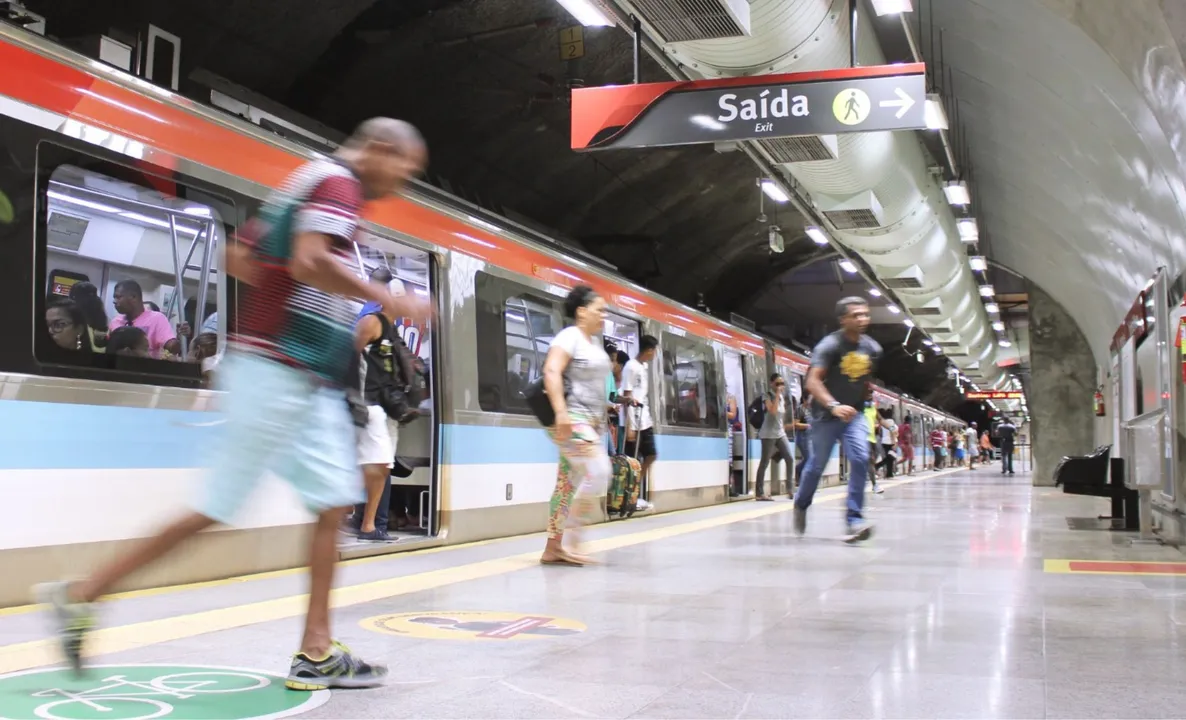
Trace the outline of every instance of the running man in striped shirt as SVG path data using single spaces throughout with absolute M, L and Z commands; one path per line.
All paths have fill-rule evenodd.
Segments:
M 421 135 L 409 124 L 383 117 L 364 122 L 334 157 L 313 160 L 295 171 L 270 197 L 238 243 L 227 248 L 225 270 L 239 281 L 238 332 L 220 369 L 226 417 L 221 447 L 211 453 L 213 467 L 193 510 L 85 580 L 75 583 L 54 583 L 38 588 L 56 616 L 62 650 L 74 669 L 81 669 L 84 638 L 95 625 L 93 603 L 128 575 L 163 556 L 182 541 L 215 524 L 231 522 L 267 470 L 289 481 L 318 516 L 310 551 L 311 585 L 304 635 L 287 679 L 289 689 L 311 691 L 334 687 L 365 687 L 382 684 L 388 669 L 362 661 L 331 636 L 328 603 L 337 553 L 336 535 L 345 511 L 363 498 L 362 480 L 355 455 L 356 437 L 345 394 L 348 364 L 357 360 L 353 350 L 351 297 L 378 303 L 398 315 L 424 319 L 431 307 L 413 296 L 393 297 L 385 286 L 367 282 L 348 267 L 348 254 L 364 203 L 395 193 L 426 166 L 427 152 Z

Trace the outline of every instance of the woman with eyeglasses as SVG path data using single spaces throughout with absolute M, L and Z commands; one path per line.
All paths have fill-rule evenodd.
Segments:
M 595 339 L 603 330 L 606 302 L 589 286 L 576 286 L 565 299 L 565 313 L 573 322 L 553 338 L 544 366 L 544 386 L 555 415 L 554 425 L 547 430 L 560 450 L 558 477 L 551 501 L 547 543 L 539 562 L 544 564 L 585 566 L 593 560 L 579 552 L 578 528 L 593 521 L 599 509 L 599 498 L 607 493 L 611 465 L 604 440 L 606 425 L 606 377 L 611 371 L 611 361 L 601 343 Z
M 787 435 L 786 400 L 786 383 L 780 374 L 776 373 L 770 376 L 771 388 L 764 399 L 766 411 L 759 433 L 762 450 L 761 460 L 757 472 L 756 501 L 773 501 L 773 497 L 765 492 L 765 473 L 776 453 L 789 473 L 793 464 L 793 457 Z M 775 473 L 771 469 L 771 486 L 777 485 Z
M 55 344 L 64 349 L 90 353 L 94 348 L 92 336 L 82 309 L 77 303 L 68 299 L 59 299 L 50 303 L 46 312 L 47 328 Z

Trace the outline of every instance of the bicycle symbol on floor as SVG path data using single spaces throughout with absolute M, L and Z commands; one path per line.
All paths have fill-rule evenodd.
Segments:
M 42 670 L 0 677 L 0 719 L 27 720 L 155 720 L 162 717 L 177 720 L 248 720 L 256 718 L 279 718 L 309 710 L 325 702 L 329 696 L 328 692 L 309 693 L 286 691 L 282 677 L 254 670 L 198 666 L 121 666 L 95 667 L 88 678 L 77 679 L 63 669 Z

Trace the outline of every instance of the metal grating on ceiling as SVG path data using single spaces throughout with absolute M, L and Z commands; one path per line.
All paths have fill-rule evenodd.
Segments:
M 920 306 L 922 307 L 911 308 L 911 313 L 916 316 L 938 316 L 942 314 L 942 308 L 936 307 Z
M 882 282 L 887 287 L 891 289 L 917 289 L 922 287 L 920 279 L 916 277 L 908 276 L 903 277 L 891 278 L 884 278 Z
M 830 146 L 824 143 L 819 136 L 798 136 L 757 141 L 767 151 L 775 163 L 784 164 L 837 159 Z
M 880 227 L 880 222 L 874 213 L 868 209 L 853 209 L 849 210 L 843 210 L 827 211 L 823 213 L 837 230 L 865 229 L 871 229 Z M 910 285 L 905 287 L 921 287 L 918 285 Z
M 745 0 L 633 0 L 633 5 L 652 27 L 663 42 L 668 43 L 749 36 L 749 28 L 739 23 L 738 12 L 732 6 L 745 6 L 745 16 L 748 21 L 748 6 Z
M 78 252 L 90 220 L 68 215 L 58 212 L 52 212 L 47 223 L 47 244 L 56 249 Z

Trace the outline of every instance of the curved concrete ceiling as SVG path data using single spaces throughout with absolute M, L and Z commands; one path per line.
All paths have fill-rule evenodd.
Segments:
M 1181 271 L 1186 250 L 1186 184 L 1182 169 L 1186 120 L 1186 79 L 1181 54 L 1157 0 L 1125 0 L 1124 6 L 1095 0 L 947 0 L 934 3 L 934 23 L 944 31 L 944 60 L 953 72 L 953 82 L 944 91 L 958 100 L 973 170 L 972 185 L 979 193 L 977 212 L 993 258 L 1044 288 L 1079 323 L 1101 365 L 1106 365 L 1110 341 L 1141 288 L 1164 265 L 1171 280 Z

